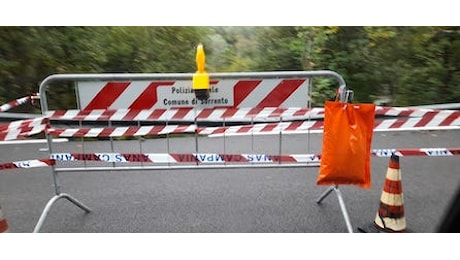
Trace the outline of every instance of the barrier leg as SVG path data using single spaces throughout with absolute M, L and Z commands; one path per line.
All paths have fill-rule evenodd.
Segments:
M 345 222 L 349 233 L 353 233 L 353 229 L 347 212 L 345 204 L 340 191 L 337 185 L 336 186 L 332 186 L 327 189 L 316 201 L 317 204 L 320 204 L 324 198 L 325 199 L 332 191 L 335 191 L 336 194 L 338 199 Z
M 45 220 L 48 213 L 54 203 L 58 200 L 62 198 L 65 198 L 74 204 L 82 209 L 87 213 L 91 212 L 91 209 L 74 198 L 68 194 L 64 193 L 63 193 L 56 195 L 52 198 L 49 200 L 42 213 L 34 229 L 33 233 L 38 233 Z

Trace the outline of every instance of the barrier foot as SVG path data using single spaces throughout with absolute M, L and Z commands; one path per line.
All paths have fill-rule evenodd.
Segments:
M 62 198 L 65 198 L 83 210 L 87 213 L 91 212 L 91 209 L 74 198 L 68 194 L 64 193 L 59 194 L 55 196 L 49 200 L 44 209 L 34 229 L 33 233 L 38 233 L 40 230 L 42 225 L 46 218 L 49 211 L 53 205 L 56 201 Z
M 333 191 L 335 191 L 336 194 L 338 199 L 341 210 L 349 233 L 353 233 L 353 229 L 348 215 L 344 201 L 342 197 L 341 191 L 339 189 L 337 185 L 336 186 L 332 186 L 327 189 L 316 201 L 317 204 L 319 204 Z

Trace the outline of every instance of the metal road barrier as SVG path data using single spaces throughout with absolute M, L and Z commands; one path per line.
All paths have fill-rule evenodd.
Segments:
M 82 151 L 69 151 L 77 157 L 98 160 L 106 156 L 115 160 L 124 158 L 144 162 L 149 156 L 143 154 L 141 142 L 143 136 L 162 134 L 166 136 L 168 155 L 170 151 L 169 139 L 177 132 L 188 132 L 195 136 L 195 145 L 190 152 L 196 155 L 176 155 L 178 159 L 190 162 L 186 167 L 194 168 L 202 166 L 195 159 L 208 160 L 214 158 L 206 147 L 201 147 L 199 142 L 203 135 L 197 129 L 202 126 L 209 126 L 210 121 L 225 128 L 248 120 L 231 120 L 231 117 L 238 118 L 242 109 L 257 116 L 250 116 L 250 121 L 254 124 L 261 118 L 266 121 L 283 123 L 282 113 L 293 107 L 298 107 L 311 110 L 312 77 L 327 77 L 337 80 L 337 95 L 345 101 L 349 93 L 344 80 L 338 73 L 331 71 L 291 71 L 286 72 L 222 73 L 210 73 L 209 99 L 197 99 L 192 86 L 193 73 L 179 74 L 63 74 L 51 75 L 42 81 L 39 88 L 42 116 L 51 118 L 49 130 L 46 134 L 49 154 L 51 159 L 70 158 L 64 155 L 55 154 L 52 140 L 53 136 L 60 136 L 72 133 L 76 135 L 84 132 L 95 137 L 102 133 L 108 133 L 112 155 L 88 156 L 85 146 L 85 137 L 80 135 Z M 50 88 L 56 88 L 60 84 L 73 84 L 76 98 L 76 110 L 78 126 L 74 130 L 63 129 L 54 125 L 60 112 L 50 110 L 48 103 L 48 93 L 54 93 Z M 68 194 L 61 193 L 58 177 L 59 172 L 70 171 L 75 168 L 56 163 L 51 165 L 55 190 L 55 194 L 46 205 L 34 230 L 39 231 L 51 207 L 57 199 L 65 198 L 85 211 L 90 212 L 89 208 Z M 254 154 L 245 156 L 225 157 L 226 160 L 239 160 L 227 166 L 233 167 L 237 164 L 253 167 L 265 167 L 275 160 L 280 167 L 290 167 L 281 163 L 287 158 L 282 156 L 282 132 L 278 138 L 278 157 Z M 139 138 L 139 153 L 130 155 L 114 149 L 115 140 L 113 133 L 132 135 Z M 140 111 L 139 117 L 146 116 L 145 111 L 151 111 L 148 120 L 142 120 L 138 117 L 130 120 L 120 120 L 114 112 L 126 109 L 128 116 L 134 111 Z M 99 131 L 93 129 L 83 130 L 90 117 L 99 123 L 107 123 L 106 128 Z M 84 164 L 83 170 L 99 170 L 103 171 L 123 169 L 115 166 L 115 161 L 111 161 L 111 165 L 94 167 Z M 215 116 L 218 109 L 226 109 L 217 120 L 199 120 L 203 118 Z M 142 163 L 140 169 L 164 168 L 164 166 L 149 165 Z M 189 123 L 180 123 L 179 116 L 188 114 Z M 181 168 L 185 167 L 168 163 L 168 169 Z M 270 115 L 258 113 L 266 108 L 270 108 Z M 258 163 L 246 164 L 250 160 L 259 160 Z M 78 116 L 78 114 L 89 112 L 85 117 Z M 120 122 L 132 124 L 120 126 Z M 161 113 L 163 118 L 154 118 Z M 311 120 L 310 116 L 302 120 Z M 122 153 L 123 157 L 114 153 Z M 64 116 L 70 115 L 65 111 Z M 175 114 L 171 117 L 164 116 Z M 66 111 L 70 108 L 62 108 Z
M 21 161 L 1 164 L 0 169 L 29 168 L 47 166 L 51 168 L 55 193 L 46 205 L 33 231 L 39 232 L 52 206 L 57 200 L 64 198 L 89 213 L 91 209 L 70 195 L 60 191 L 59 172 L 80 171 L 120 171 L 197 168 L 204 169 L 214 168 L 269 167 L 298 167 L 319 166 L 321 156 L 310 152 L 309 134 L 322 129 L 323 109 L 311 107 L 312 77 L 330 77 L 338 82 L 338 95 L 341 101 L 349 101 L 350 94 L 341 75 L 331 71 L 295 71 L 291 72 L 224 73 L 210 74 L 210 95 L 208 100 L 197 100 L 191 88 L 192 74 L 62 74 L 52 75 L 43 80 L 39 88 L 42 113 L 43 117 L 0 126 L 0 137 L 9 140 L 31 135 L 41 131 L 46 134 L 49 158 L 37 160 Z M 392 128 L 413 127 L 456 127 L 460 125 L 458 112 L 423 111 L 419 109 L 408 110 L 382 107 L 376 110 L 376 115 L 384 117 L 374 129 L 386 131 Z M 254 152 L 236 154 L 226 152 L 226 138 L 238 134 L 249 134 L 254 137 L 258 134 L 275 134 L 273 145 L 277 147 L 278 153 Z M 50 111 L 48 99 L 61 84 L 73 84 L 77 108 L 58 108 Z M 423 151 L 383 149 L 373 151 L 373 156 L 388 156 L 395 153 L 422 156 L 447 156 L 460 154 L 457 148 L 427 148 Z M 306 133 L 305 154 L 291 154 L 283 149 L 283 135 L 300 132 Z M 173 153 L 170 140 L 178 135 L 185 134 L 194 137 L 194 144 L 187 153 Z M 165 152 L 145 153 L 142 144 L 143 137 L 165 137 Z M 55 151 L 53 137 L 67 137 L 81 143 L 79 151 Z M 336 194 L 349 232 L 353 231 L 340 190 L 334 185 L 324 192 L 316 202 L 319 203 L 334 190 Z M 115 150 L 117 140 L 127 137 L 139 140 L 138 152 Z M 110 143 L 109 151 L 94 153 L 86 146 L 88 140 L 103 138 Z M 205 147 L 199 142 L 210 136 L 220 136 L 224 137 L 223 152 L 212 151 L 215 147 Z M 135 166 L 122 167 L 118 163 L 135 163 Z M 83 162 L 77 165 L 70 164 L 79 161 Z

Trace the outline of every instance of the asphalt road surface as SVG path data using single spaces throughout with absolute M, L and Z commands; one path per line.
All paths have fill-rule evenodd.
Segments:
M 65 199 L 58 200 L 50 210 L 39 232 L 46 233 L 346 233 L 347 229 L 336 194 L 332 193 L 319 204 L 315 202 L 328 187 L 317 185 L 318 167 L 299 167 L 295 168 L 177 169 L 138 171 L 88 171 L 59 173 L 60 190 L 71 195 L 92 209 L 91 213 L 86 213 Z M 400 157 L 405 216 L 408 232 L 425 233 L 436 232 L 452 199 L 460 185 L 460 156 L 440 157 Z M 0 170 L 0 203 L 11 233 L 28 233 L 32 232 L 46 204 L 54 196 L 54 190 L 51 167 L 29 169 Z M 371 157 L 372 188 L 366 189 L 346 184 L 340 187 L 354 233 L 373 222 L 377 212 L 389 161 L 388 157 Z M 460 148 L 460 130 L 443 130 L 437 131 L 403 132 L 374 132 L 372 148 Z M 198 138 L 198 152 L 243 153 L 278 153 L 280 140 L 278 135 L 252 137 Z M 169 139 L 152 139 L 141 141 L 117 141 L 112 148 L 119 152 L 135 152 L 141 150 L 146 153 L 166 152 L 169 145 L 169 152 L 195 152 L 196 144 L 193 136 Z M 12 144 L 2 143 L 0 147 L 1 162 L 48 158 L 45 143 Z M 322 134 L 301 135 L 282 135 L 282 153 L 321 153 Z M 76 142 L 53 143 L 53 151 L 81 152 L 81 150 L 110 152 L 111 146 L 109 141 Z

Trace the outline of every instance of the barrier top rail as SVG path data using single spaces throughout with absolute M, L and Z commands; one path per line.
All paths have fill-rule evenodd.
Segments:
M 41 103 L 41 110 L 44 115 L 48 110 L 48 105 L 45 92 L 50 84 L 60 81 L 101 81 L 144 80 L 188 80 L 192 81 L 193 73 L 121 73 L 105 73 L 99 74 L 58 74 L 50 75 L 41 82 L 39 88 L 39 92 Z M 247 79 L 264 78 L 287 78 L 304 77 L 308 78 L 313 77 L 327 77 L 334 78 L 339 83 L 338 92 L 341 100 L 344 100 L 346 89 L 346 84 L 341 75 L 333 71 L 325 70 L 318 71 L 283 71 L 261 72 L 242 72 L 220 73 L 209 73 L 210 79 L 239 79 L 243 78 Z

